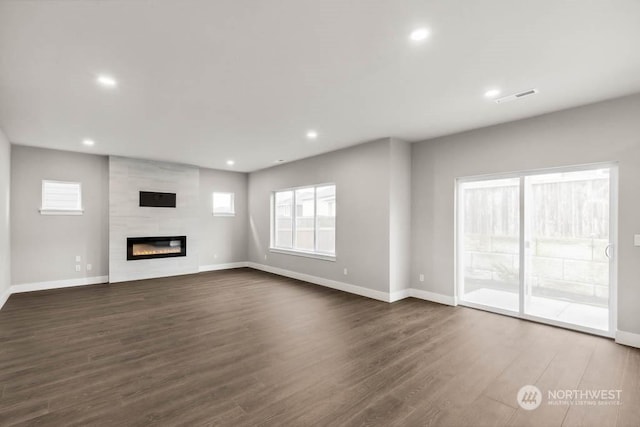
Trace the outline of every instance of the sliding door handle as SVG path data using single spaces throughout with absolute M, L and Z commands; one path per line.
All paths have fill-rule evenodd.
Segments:
M 605 248 L 604 252 L 606 257 L 610 259 L 612 258 L 612 255 L 611 250 L 613 246 L 612 244 L 608 244 Z

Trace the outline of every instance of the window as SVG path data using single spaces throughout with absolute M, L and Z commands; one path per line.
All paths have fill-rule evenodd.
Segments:
M 318 185 L 274 192 L 272 200 L 272 232 L 271 249 L 289 251 L 299 254 L 306 254 L 323 258 L 334 259 L 335 253 L 336 185 Z
M 222 192 L 213 192 L 213 214 L 216 216 L 235 216 L 234 197 L 234 193 Z
M 42 205 L 40 210 L 41 214 L 50 215 L 80 215 L 83 213 L 81 191 L 81 184 L 76 182 L 67 182 L 44 180 L 42 182 Z

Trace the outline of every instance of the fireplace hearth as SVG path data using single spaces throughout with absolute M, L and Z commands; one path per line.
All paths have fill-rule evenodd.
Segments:
M 127 238 L 127 260 L 136 260 L 173 257 L 181 257 L 186 256 L 186 236 L 179 236 L 161 237 L 157 236 L 155 237 L 131 237 Z

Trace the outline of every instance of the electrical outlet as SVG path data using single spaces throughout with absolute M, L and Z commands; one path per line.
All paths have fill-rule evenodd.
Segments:
M 267 254 L 265 254 L 264 257 L 265 260 L 267 260 Z
M 419 280 L 420 282 L 424 282 L 424 274 L 420 274 L 419 276 Z
M 87 271 L 91 271 L 92 269 L 92 264 L 87 264 L 86 269 Z
M 75 268 L 76 272 L 81 272 L 81 266 L 80 264 L 76 264 Z
M 75 260 L 77 262 L 81 262 L 81 257 L 80 255 L 76 255 Z
M 348 269 L 346 268 L 344 268 L 344 275 L 348 275 Z
M 636 234 L 635 236 L 634 234 L 634 246 L 640 246 L 640 234 Z
M 214 259 L 217 259 L 218 257 L 218 255 L 216 254 L 214 254 Z

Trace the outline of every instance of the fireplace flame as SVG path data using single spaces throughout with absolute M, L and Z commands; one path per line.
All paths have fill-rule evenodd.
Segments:
M 133 247 L 133 256 L 153 255 L 157 255 L 177 253 L 181 253 L 181 247 L 157 247 L 153 245 L 149 244 L 134 244 Z

